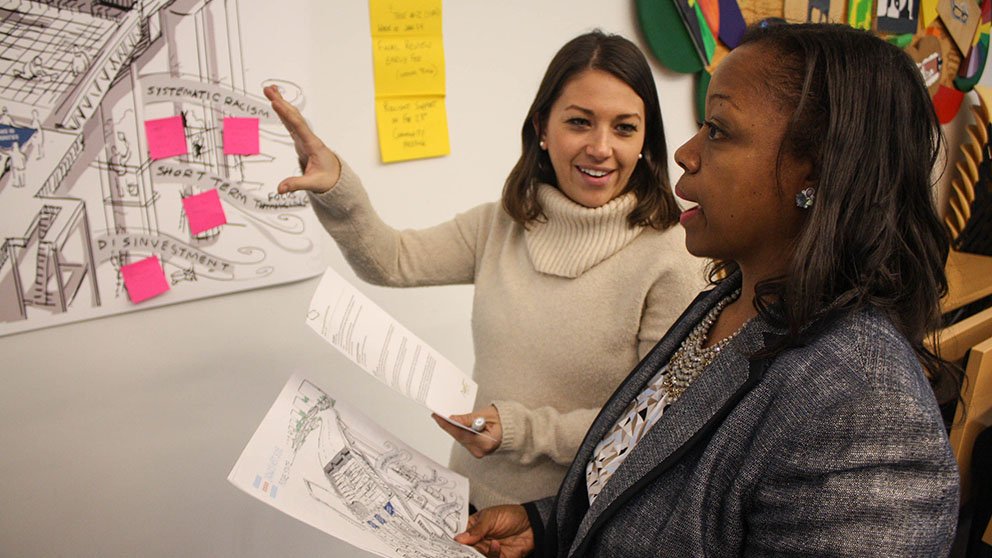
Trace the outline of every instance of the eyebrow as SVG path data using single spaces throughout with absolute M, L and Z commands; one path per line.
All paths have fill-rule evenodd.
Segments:
M 721 93 L 713 93 L 708 96 L 708 101 L 712 102 L 714 99 L 726 101 L 736 109 L 741 112 L 741 109 L 733 100 L 729 95 Z
M 596 114 L 592 110 L 573 104 L 573 105 L 566 106 L 564 110 L 574 109 L 588 115 L 592 115 Z M 616 116 L 616 119 L 620 119 L 633 118 L 642 119 L 641 113 L 631 113 L 629 114 L 621 114 Z

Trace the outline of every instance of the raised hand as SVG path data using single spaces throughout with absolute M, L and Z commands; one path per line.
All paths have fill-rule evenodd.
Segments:
M 285 178 L 278 186 L 277 191 L 281 194 L 302 190 L 306 190 L 321 193 L 328 191 L 336 184 L 340 176 L 341 166 L 337 156 L 314 134 L 298 109 L 283 98 L 277 86 L 271 85 L 263 89 L 264 94 L 270 101 L 272 107 L 293 139 L 295 148 L 303 172 L 302 176 Z
M 535 546 L 533 531 L 525 509 L 519 505 L 503 505 L 483 509 L 469 517 L 466 531 L 455 536 L 455 541 L 473 547 L 490 558 L 521 558 L 531 552 Z
M 480 417 L 485 420 L 485 426 L 479 435 L 456 427 L 437 415 L 431 415 L 436 423 L 456 441 L 463 446 L 476 458 L 481 458 L 493 452 L 500 446 L 502 439 L 502 427 L 498 411 L 492 404 L 473 413 L 461 415 L 452 415 L 450 419 L 470 428 L 475 419 Z

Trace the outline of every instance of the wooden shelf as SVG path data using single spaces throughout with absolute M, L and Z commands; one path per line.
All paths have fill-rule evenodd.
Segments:
M 949 312 L 992 294 L 992 256 L 986 256 L 950 250 L 945 268 L 948 284 L 948 294 L 942 302 L 942 312 Z

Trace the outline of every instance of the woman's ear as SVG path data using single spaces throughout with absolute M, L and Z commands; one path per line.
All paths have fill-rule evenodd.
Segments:
M 817 167 L 814 162 L 807 159 L 798 160 L 792 157 L 785 167 L 780 167 L 780 180 L 784 178 L 788 182 L 780 183 L 780 187 L 784 187 L 784 191 L 787 195 L 792 196 L 799 192 L 816 187 L 818 183 L 818 176 Z M 790 193 L 790 189 L 796 190 Z M 784 169 L 785 173 L 781 174 Z
M 811 161 L 805 160 L 793 165 L 793 169 L 790 169 L 793 174 L 792 185 L 798 190 L 792 194 L 796 206 L 801 210 L 808 210 L 814 205 L 817 192 L 818 182 L 816 167 Z
M 808 162 L 805 167 L 804 190 L 811 188 L 816 189 L 819 185 L 819 166 L 814 162 Z
M 540 120 L 539 114 L 535 113 L 532 117 L 532 124 L 534 128 L 535 136 L 541 144 L 545 141 L 544 134 Z

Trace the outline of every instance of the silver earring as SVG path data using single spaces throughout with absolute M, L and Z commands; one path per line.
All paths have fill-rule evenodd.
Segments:
M 546 144 L 545 141 L 541 140 L 540 142 L 539 140 L 539 147 L 543 150 L 547 149 L 546 148 Z
M 795 199 L 796 206 L 801 209 L 808 209 L 812 207 L 815 201 L 815 188 L 809 187 L 796 194 Z

